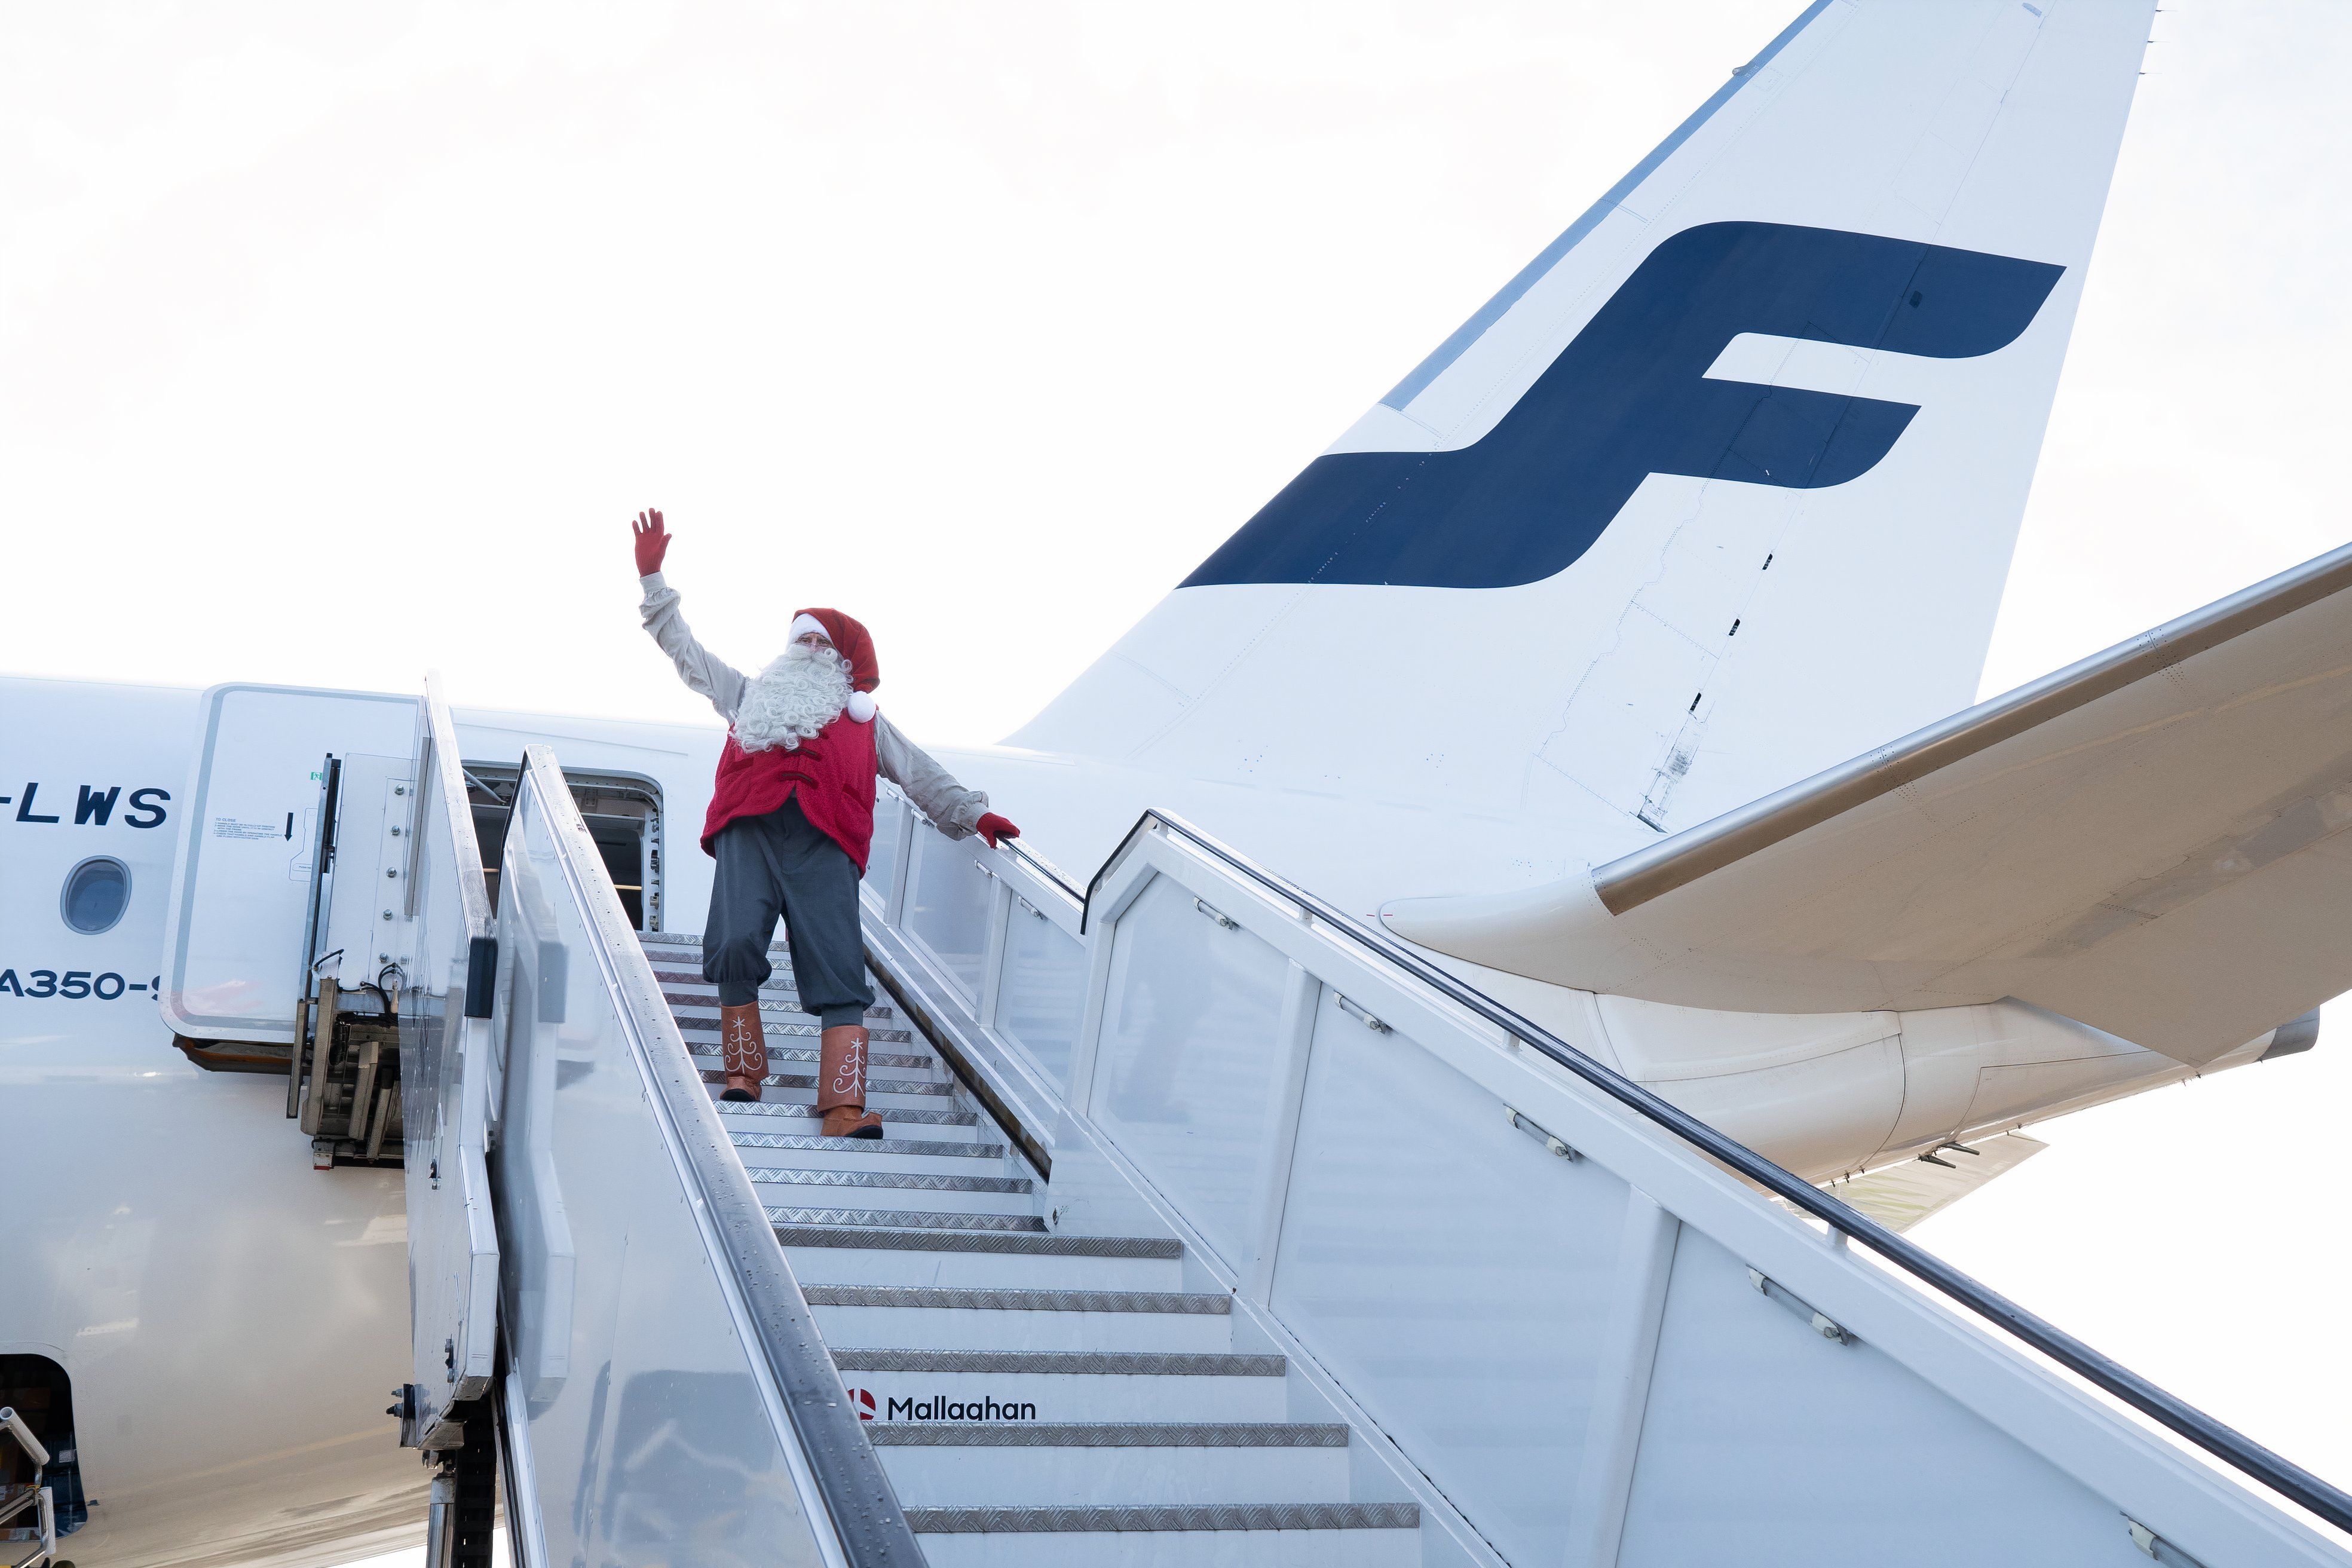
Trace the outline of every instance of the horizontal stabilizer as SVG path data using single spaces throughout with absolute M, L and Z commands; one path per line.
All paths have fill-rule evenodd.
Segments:
M 1488 966 L 1584 989 L 1704 1007 L 1796 1013 L 1929 1008 L 2020 998 L 2198 1066 L 2352 987 L 2352 545 L 2347 546 L 2107 651 L 1720 817 L 1564 881 L 1513 894 L 1399 900 L 1383 911 L 1392 930 L 1412 941 Z
M 2046 1149 L 2046 1142 L 2013 1132 L 1966 1146 L 1949 1145 L 1926 1155 L 1839 1184 L 1832 1189 L 1838 1198 L 1896 1232 L 1906 1232 Z

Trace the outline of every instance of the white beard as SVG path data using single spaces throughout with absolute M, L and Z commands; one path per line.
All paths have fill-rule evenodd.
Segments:
M 794 644 L 749 682 L 732 730 L 738 742 L 746 752 L 756 752 L 779 745 L 789 751 L 815 735 L 842 714 L 852 695 L 848 666 L 834 649 Z

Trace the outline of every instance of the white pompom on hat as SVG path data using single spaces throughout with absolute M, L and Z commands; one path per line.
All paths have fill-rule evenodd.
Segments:
M 868 692 L 853 690 L 844 710 L 846 716 L 856 722 L 864 723 L 871 721 L 878 711 L 877 703 Z

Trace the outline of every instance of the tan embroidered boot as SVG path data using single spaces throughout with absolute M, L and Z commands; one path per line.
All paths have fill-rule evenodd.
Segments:
M 729 1101 L 760 1101 L 768 1068 L 763 1029 L 757 1003 L 719 1008 L 719 1024 L 724 1086 L 720 1099 Z
M 863 1026 L 835 1026 L 822 1031 L 816 1107 L 823 1116 L 820 1136 L 878 1139 L 883 1136 L 879 1116 L 864 1111 L 868 1032 Z

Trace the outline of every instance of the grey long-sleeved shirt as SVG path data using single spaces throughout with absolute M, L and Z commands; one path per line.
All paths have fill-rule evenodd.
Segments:
M 968 838 L 990 806 L 986 793 L 963 787 L 933 759 L 909 741 L 877 711 L 874 720 L 878 773 L 901 789 L 925 815 L 951 839 Z M 736 720 L 748 685 L 747 676 L 712 655 L 694 636 L 679 611 L 680 595 L 657 573 L 641 577 L 643 625 L 665 653 L 669 655 L 686 686 L 708 700 L 730 727 Z

